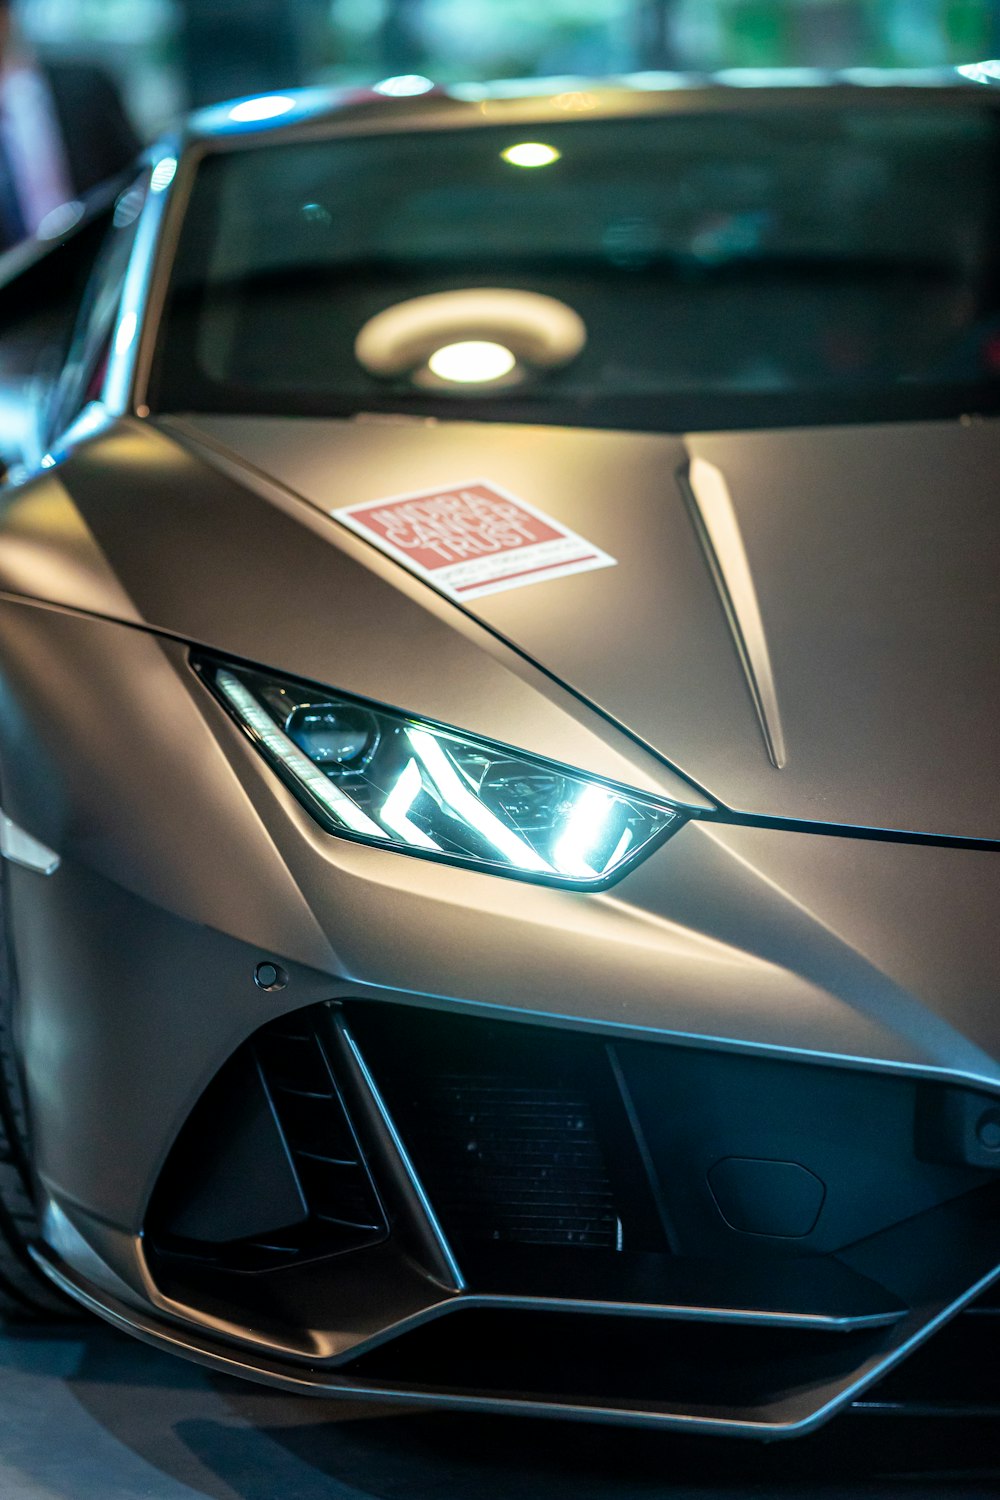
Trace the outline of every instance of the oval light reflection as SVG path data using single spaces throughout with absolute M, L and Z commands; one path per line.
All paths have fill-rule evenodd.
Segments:
M 558 149 L 540 142 L 523 142 L 511 146 L 501 153 L 502 159 L 511 165 L 522 168 L 538 168 L 552 164 L 560 159 L 561 154 Z
M 441 380 L 465 384 L 487 383 L 501 378 L 512 371 L 516 363 L 516 357 L 510 349 L 493 341 L 471 340 L 458 342 L 443 346 L 434 352 L 428 360 L 428 369 Z

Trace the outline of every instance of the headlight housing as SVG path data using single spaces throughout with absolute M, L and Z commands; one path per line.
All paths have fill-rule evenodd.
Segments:
M 683 817 L 677 808 L 533 755 L 339 693 L 239 665 L 195 659 L 196 670 L 294 794 L 330 833 L 410 854 L 538 882 L 590 889 L 605 887 L 678 827 Z

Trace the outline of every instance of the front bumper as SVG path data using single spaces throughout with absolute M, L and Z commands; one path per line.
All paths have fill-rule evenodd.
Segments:
M 979 1137 L 956 1132 L 954 1100 L 971 1103 L 975 1119 L 995 1113 L 990 1096 L 904 1076 L 614 1038 L 596 1032 L 457 1016 L 444 1010 L 349 1001 L 314 1005 L 267 1024 L 237 1050 L 197 1103 L 160 1172 L 139 1236 L 96 1235 L 96 1246 L 123 1277 L 122 1290 L 89 1282 L 77 1245 L 95 1249 L 94 1221 L 51 1205 L 42 1265 L 66 1290 L 141 1336 L 225 1370 L 297 1390 L 774 1438 L 807 1432 L 855 1400 L 1000 1276 L 1000 1186 L 990 1169 L 970 1164 Z

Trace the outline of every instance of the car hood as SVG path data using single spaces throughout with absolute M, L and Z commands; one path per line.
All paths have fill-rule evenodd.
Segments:
M 421 420 L 180 417 L 135 424 L 87 445 L 57 473 L 108 581 L 69 589 L 67 520 L 59 521 L 60 563 L 33 569 L 35 580 L 60 580 L 57 602 L 127 619 L 461 724 L 483 728 L 497 718 L 466 668 L 445 679 L 472 617 L 727 808 L 753 817 L 977 839 L 1000 839 L 997 708 L 1000 697 L 1000 423 L 984 421 L 675 436 Z M 613 564 L 447 603 L 341 525 L 315 515 L 413 493 L 447 490 L 476 477 L 526 502 L 616 560 Z M 38 497 L 11 510 L 7 531 L 43 515 L 48 548 L 56 516 Z M 24 534 L 5 554 L 8 573 L 33 554 Z M 4 577 L 7 590 L 37 592 L 37 584 Z M 410 670 L 419 644 L 421 693 Z
M 666 436 L 454 423 L 201 418 L 187 425 L 326 510 L 461 483 L 478 474 L 542 510 L 616 559 L 616 565 L 464 601 L 462 607 L 651 747 L 728 808 L 756 816 L 973 838 L 1000 838 L 1000 800 L 997 796 L 1000 681 L 1000 422 L 978 421 Z

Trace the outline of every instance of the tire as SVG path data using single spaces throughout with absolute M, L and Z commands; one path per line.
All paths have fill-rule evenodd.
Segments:
M 38 1224 L 28 1146 L 27 1117 L 14 1040 L 13 1018 L 15 997 L 14 977 L 4 921 L 0 926 L 0 1320 L 11 1322 L 68 1321 L 80 1316 L 79 1309 L 57 1291 L 36 1265 L 29 1252 L 29 1244 L 38 1237 Z M 0 890 L 0 912 L 5 913 L 5 888 Z

